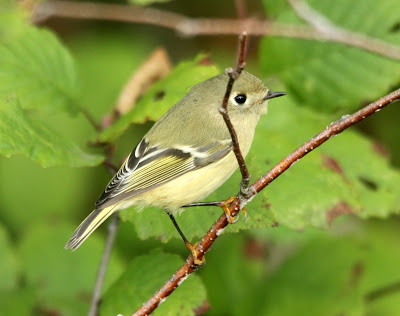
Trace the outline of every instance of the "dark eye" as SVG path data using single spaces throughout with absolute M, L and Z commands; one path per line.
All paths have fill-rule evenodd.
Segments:
M 234 98 L 237 103 L 239 104 L 243 104 L 245 103 L 247 98 L 246 99 L 246 95 L 242 94 L 237 95 L 235 98 Z

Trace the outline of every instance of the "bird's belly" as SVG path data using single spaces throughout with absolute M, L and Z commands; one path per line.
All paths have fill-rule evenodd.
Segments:
M 234 153 L 229 153 L 226 157 L 219 161 L 202 168 L 189 172 L 155 188 L 149 191 L 122 202 L 117 209 L 125 208 L 134 205 L 138 205 L 143 206 L 152 205 L 161 207 L 170 212 L 176 212 L 184 205 L 199 201 L 206 197 L 214 191 L 226 181 L 238 167 Z

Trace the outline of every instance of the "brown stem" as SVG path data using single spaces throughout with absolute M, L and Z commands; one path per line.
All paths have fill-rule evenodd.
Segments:
M 400 282 L 396 282 L 391 284 L 390 284 L 372 291 L 365 296 L 365 300 L 368 302 L 371 302 L 375 300 L 386 296 L 394 293 L 398 293 L 400 290 Z
M 65 1 L 38 2 L 33 11 L 32 20 L 37 23 L 44 21 L 52 17 L 58 17 L 78 19 L 86 19 L 109 20 L 154 25 L 174 30 L 183 35 L 189 36 L 210 35 L 239 35 L 245 30 L 249 35 L 258 36 L 266 35 L 280 37 L 333 42 L 363 49 L 370 52 L 394 59 L 400 60 L 400 47 L 376 38 L 370 37 L 359 33 L 336 27 L 334 32 L 326 32 L 316 29 L 312 26 L 296 24 L 274 22 L 252 18 L 243 19 L 191 18 L 180 14 L 152 8 L 146 8 L 127 5 Z
M 245 161 L 241 152 L 239 143 L 237 135 L 233 125 L 230 119 L 228 111 L 228 104 L 233 85 L 236 79 L 238 78 L 245 67 L 246 64 L 245 59 L 246 55 L 247 33 L 243 32 L 239 38 L 239 48 L 238 59 L 237 64 L 235 69 L 230 68 L 226 70 L 227 75 L 228 73 L 229 78 L 227 86 L 222 105 L 219 109 L 219 111 L 223 117 L 232 139 L 232 149 L 236 157 L 242 176 L 241 195 L 247 192 L 248 185 L 251 177 L 247 168 Z
M 329 125 L 326 129 L 298 148 L 255 182 L 251 187 L 253 191 L 250 197 L 245 201 L 240 201 L 237 197 L 230 206 L 231 215 L 234 216 L 239 212 L 241 206 L 247 202 L 255 195 L 263 189 L 292 165 L 304 156 L 318 147 L 328 140 L 333 136 L 337 135 L 346 129 L 369 116 L 379 111 L 384 107 L 399 99 L 400 101 L 400 88 L 372 103 L 351 115 L 346 115 L 337 121 Z M 178 270 L 174 274 L 154 295 L 135 312 L 132 316 L 148 315 L 178 287 L 184 280 L 189 275 L 196 270 L 196 266 L 191 255 L 187 259 L 184 265 Z M 202 239 L 197 248 L 198 258 L 200 260 L 223 231 L 229 223 L 224 213 L 213 225 Z

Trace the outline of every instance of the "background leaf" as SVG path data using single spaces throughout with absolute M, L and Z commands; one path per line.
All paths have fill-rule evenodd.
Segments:
M 400 72 L 400 62 L 396 61 L 355 48 L 337 44 L 291 39 L 273 38 L 269 37 L 262 40 L 260 51 L 262 72 L 266 75 L 277 74 L 287 87 L 289 94 L 295 98 L 301 105 L 312 107 L 325 112 L 331 112 L 342 109 L 355 110 L 362 101 L 378 99 L 400 80 L 391 74 Z M 390 42 L 400 44 L 400 39 L 392 29 L 398 22 L 400 7 L 395 5 L 396 0 L 384 0 L 377 6 L 374 0 L 359 0 L 350 2 L 345 0 L 333 1 L 309 0 L 308 4 L 314 9 L 324 15 L 331 21 L 341 27 Z M 282 5 L 280 1 L 272 0 L 263 1 L 267 13 L 273 14 L 277 21 L 286 22 L 301 23 L 299 19 L 287 4 Z
M 25 109 L 44 109 L 54 111 L 62 110 L 75 115 L 79 109 L 78 103 L 79 87 L 75 66 L 73 60 L 67 50 L 62 46 L 57 38 L 49 31 L 32 27 L 26 29 L 23 33 L 4 44 L 0 44 L 0 96 L 6 97 L 13 96 L 17 96 L 21 102 L 21 106 Z
M 17 285 L 19 270 L 19 263 L 16 256 L 15 252 L 10 241 L 10 238 L 3 224 L 0 222 L 0 251 L 2 258 L 0 262 L 0 280 L 1 278 L 0 287 L 0 293 L 4 291 L 9 291 L 15 289 Z
M 147 255 L 143 255 L 136 258 L 130 263 L 126 271 L 114 285 L 106 294 L 100 308 L 100 315 L 111 315 L 116 314 L 129 315 L 143 304 L 182 264 L 182 258 L 176 255 L 168 254 L 164 253 L 159 250 L 154 250 Z M 206 293 L 203 284 L 197 275 L 190 275 L 189 279 L 184 282 L 162 305 L 157 308 L 153 315 L 195 315 L 193 309 L 200 306 L 206 298 Z
M 70 235 L 74 230 L 74 226 L 70 224 L 45 222 L 32 226 L 24 232 L 18 248 L 28 284 L 36 289 L 39 297 L 38 302 L 42 308 L 55 310 L 66 315 L 81 315 L 85 313 L 91 294 L 97 271 L 97 267 L 104 245 L 104 240 L 96 236 L 89 241 L 86 246 L 73 253 L 67 251 L 63 248 Z M 110 260 L 110 264 L 103 290 L 105 291 L 109 286 L 123 271 L 123 261 L 114 253 Z
M 75 167 L 97 165 L 102 162 L 103 158 L 98 155 L 94 155 L 86 153 L 81 150 L 71 141 L 59 135 L 41 122 L 30 118 L 21 108 L 15 98 L 10 98 L 6 100 L 0 98 L 0 153 L 8 157 L 18 154 L 22 154 L 46 167 L 65 164 Z

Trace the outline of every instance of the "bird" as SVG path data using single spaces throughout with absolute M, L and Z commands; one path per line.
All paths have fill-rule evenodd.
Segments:
M 135 205 L 140 209 L 151 205 L 163 208 L 171 219 L 197 264 L 203 263 L 197 257 L 196 249 L 197 243 L 191 244 L 183 234 L 174 217 L 186 207 L 194 205 L 212 193 L 226 181 L 239 166 L 232 148 L 232 138 L 219 110 L 226 92 L 229 76 L 224 72 L 192 87 L 188 93 L 162 116 L 145 135 L 132 151 L 96 201 L 94 209 L 79 226 L 64 247 L 75 250 L 86 240 L 93 231 L 115 212 Z M 268 100 L 287 94 L 283 92 L 271 92 L 260 79 L 243 70 L 239 77 L 234 81 L 227 107 L 230 119 L 235 129 L 243 158 L 248 154 L 255 132 L 255 128 L 262 114 L 267 114 Z M 234 222 L 225 204 L 224 210 L 229 222 Z

